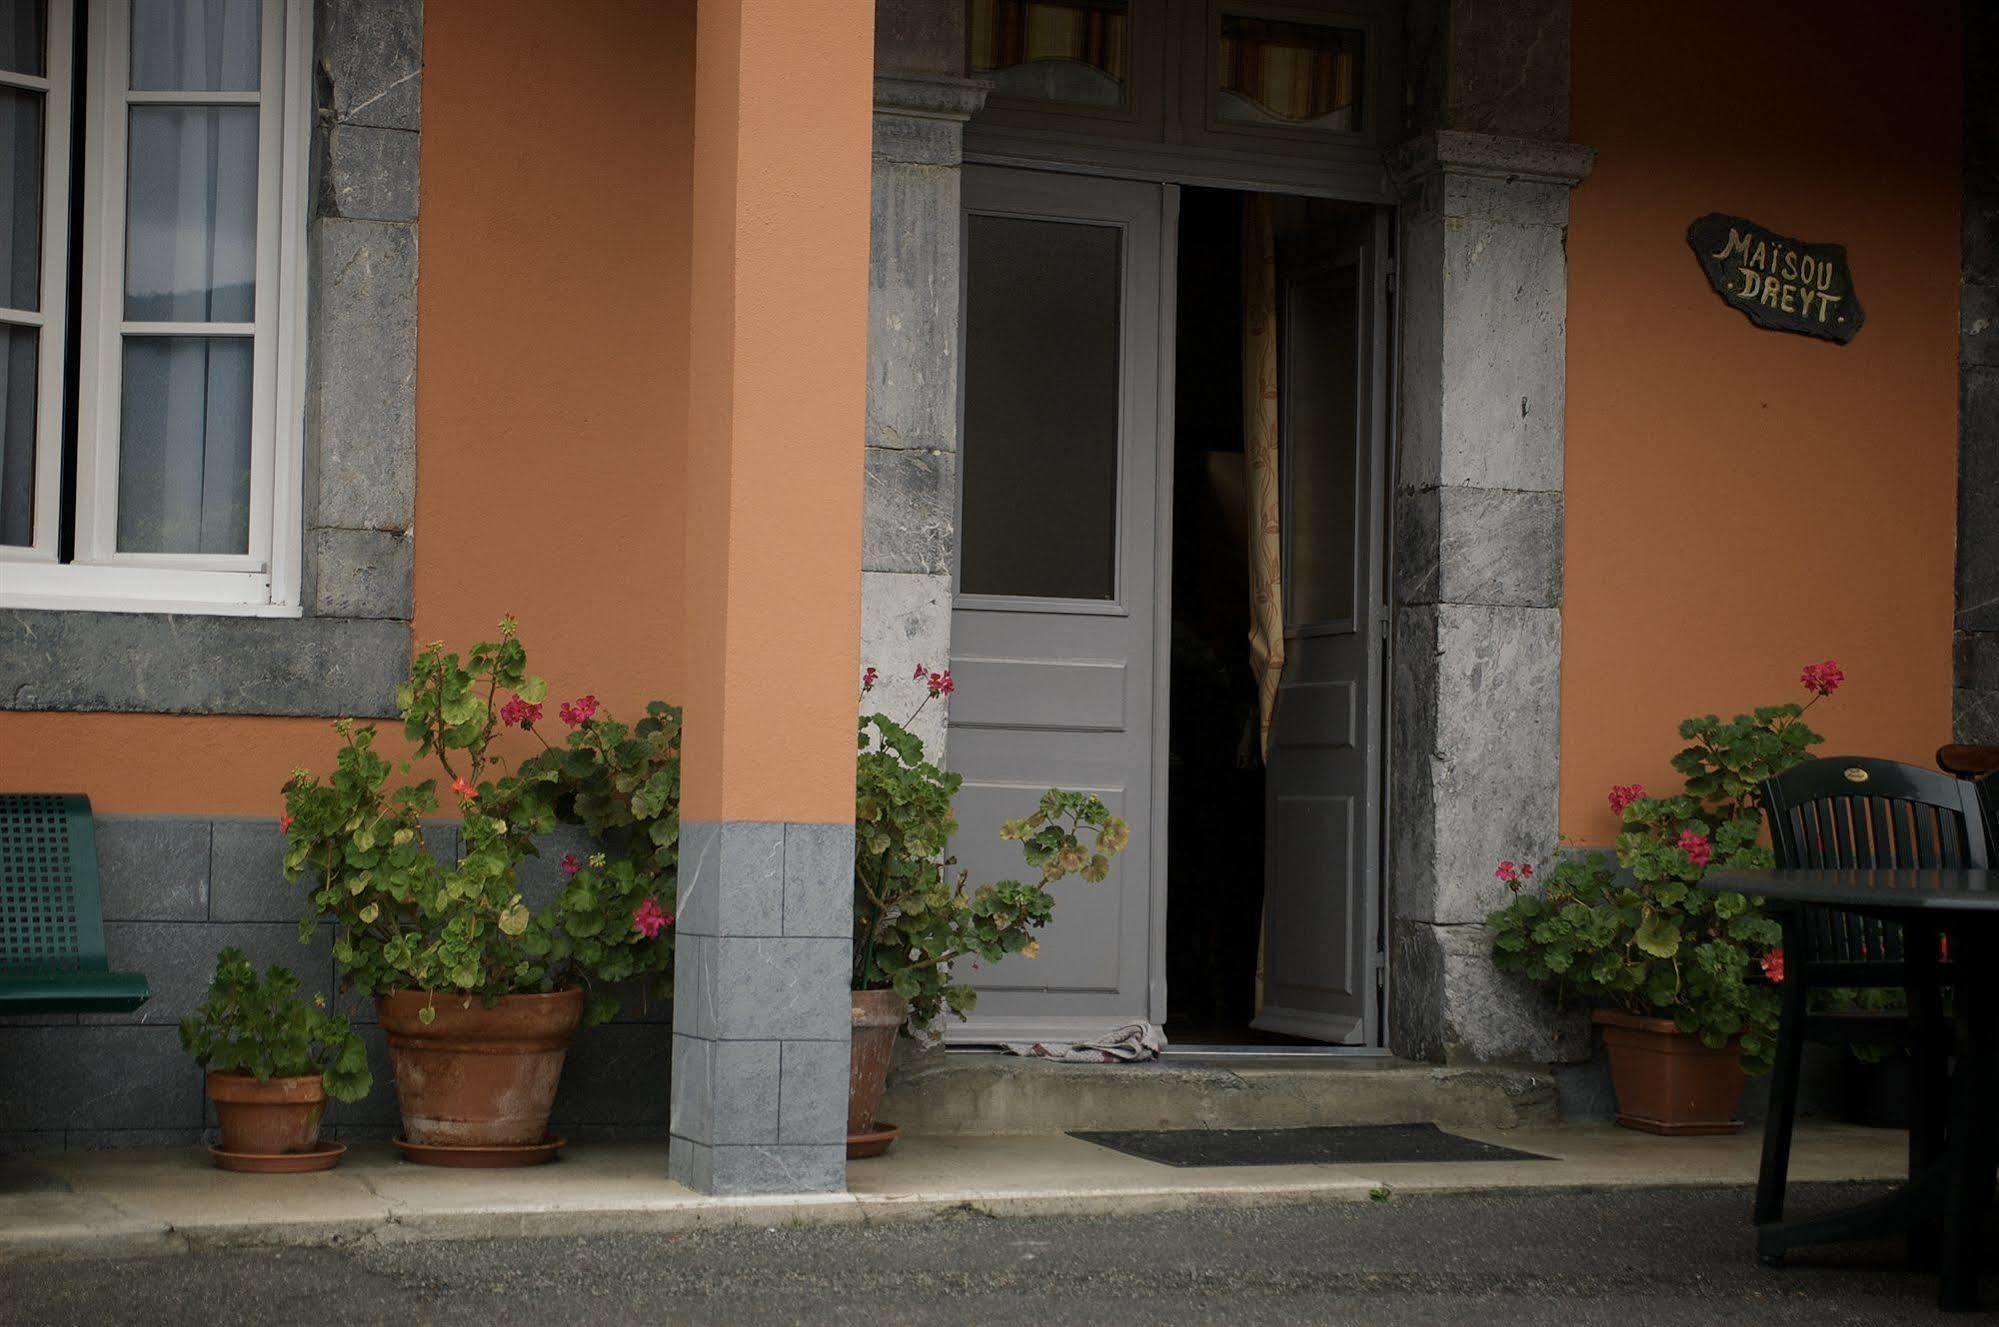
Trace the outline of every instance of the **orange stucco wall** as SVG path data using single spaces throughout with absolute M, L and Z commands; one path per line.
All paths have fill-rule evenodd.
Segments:
M 692 318 L 703 334 L 695 341 L 687 484 L 688 633 L 702 645 L 691 657 L 682 815 L 689 820 L 750 819 L 826 823 L 851 820 L 854 806 L 854 716 L 858 674 L 873 68 L 873 0 L 702 0 L 698 34 Z
M 1576 0 L 1573 33 L 1573 137 L 1601 151 L 1594 173 L 1574 194 L 1569 245 L 1566 609 L 1564 617 L 1561 821 L 1565 836 L 1600 844 L 1615 832 L 1603 798 L 1612 781 L 1671 786 L 1676 721 L 1690 713 L 1737 711 L 1799 695 L 1798 670 L 1807 660 L 1837 658 L 1850 680 L 1812 719 L 1835 749 L 1927 762 L 1949 735 L 1955 492 L 1960 100 L 1954 5 L 1881 6 L 1862 0 L 1689 0 L 1671 6 Z M 1868 323 L 1848 347 L 1754 328 L 1710 291 L 1683 238 L 1688 222 L 1712 210 L 1742 215 L 1788 236 L 1846 244 Z
M 693 0 L 564 0 L 558 22 L 545 0 L 428 0 L 425 17 L 417 407 L 416 638 L 469 645 L 508 611 L 518 616 L 533 666 L 563 695 L 592 691 L 618 711 L 635 712 L 650 696 L 679 696 L 685 677 L 681 637 L 683 561 L 680 515 L 687 404 Z M 0 713 L 0 789 L 83 789 L 100 810 L 276 814 L 279 786 L 294 766 L 328 767 L 332 740 L 322 720 Z

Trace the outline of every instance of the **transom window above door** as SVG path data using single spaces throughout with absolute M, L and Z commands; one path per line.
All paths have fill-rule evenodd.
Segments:
M 309 22 L 303 0 L 0 0 L 0 247 L 0 606 L 286 614 L 298 609 L 305 133 Z
M 1393 69 L 1399 46 L 1400 6 L 1391 0 L 967 0 L 967 70 L 994 85 L 976 125 L 1199 148 L 1294 156 L 1322 156 L 1380 148 L 1395 116 L 1382 99 L 1397 86 Z

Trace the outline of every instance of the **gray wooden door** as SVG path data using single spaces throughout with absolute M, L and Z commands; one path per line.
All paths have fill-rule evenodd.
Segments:
M 1386 425 L 1386 214 L 1291 239 L 1278 247 L 1279 400 L 1286 656 L 1267 760 L 1266 889 L 1263 1002 L 1255 1027 L 1342 1044 L 1371 1044 L 1379 1021 L 1378 944 L 1380 890 L 1379 773 L 1382 656 L 1386 615 L 1380 537 Z
M 969 976 L 981 991 L 975 1015 L 952 1039 L 985 1042 L 1099 1033 L 1122 1021 L 1159 1016 L 1149 979 L 1154 915 L 1153 838 L 1156 525 L 1163 185 L 971 165 L 963 175 L 965 292 L 964 415 L 960 462 L 960 557 L 953 611 L 948 763 L 965 778 L 956 806 L 960 831 L 951 848 L 975 882 L 1025 877 L 1018 846 L 996 837 L 1002 820 L 1027 814 L 1047 786 L 1092 791 L 1132 823 L 1132 841 L 1105 882 L 1064 881 L 1037 958 L 1018 956 Z

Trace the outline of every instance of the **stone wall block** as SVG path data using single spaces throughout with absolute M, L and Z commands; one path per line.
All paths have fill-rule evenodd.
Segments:
M 714 1068 L 714 1125 L 711 1141 L 716 1144 L 765 1143 L 777 1137 L 779 1124 L 781 1043 L 773 1040 L 731 1040 L 712 1043 Z
M 171 1026 L 0 1027 L 0 1097 L 0 1120 L 9 1131 L 71 1131 L 199 1129 L 203 1118 L 202 1076 L 180 1045 L 177 1029 Z
M 917 717 L 910 729 L 923 743 L 927 757 L 942 766 L 946 758 L 947 698 L 918 707 L 926 697 L 926 688 L 910 676 L 917 662 L 938 669 L 949 665 L 952 598 L 950 578 L 947 574 L 871 572 L 862 575 L 862 634 L 864 666 L 875 666 L 881 675 L 875 689 L 861 698 L 861 713 L 881 712 L 899 721 L 915 712 Z
M 940 574 L 950 573 L 955 542 L 956 470 L 953 456 L 946 452 L 867 447 L 864 498 L 864 571 Z
M 322 217 L 391 222 L 415 222 L 419 205 L 418 172 L 419 135 L 405 130 L 336 123 L 320 130 L 315 139 L 318 187 L 317 214 Z
M 416 232 L 408 225 L 326 218 L 313 222 L 309 240 L 311 278 L 318 328 L 307 415 L 308 438 L 316 443 L 306 511 L 307 526 L 407 532 L 412 525 L 415 469 Z
M 1445 224 L 1443 285 L 1450 294 L 1441 324 L 1441 423 L 1439 481 L 1445 486 L 1554 491 L 1562 490 L 1565 388 L 1566 256 L 1562 229 L 1448 219 Z
M 670 1028 L 655 1024 L 610 1023 L 580 1030 L 567 1055 L 550 1122 L 558 1131 L 575 1126 L 613 1126 L 665 1135 L 669 1110 L 669 1077 L 673 1040 Z
M 205 820 L 171 816 L 131 815 L 96 815 L 94 825 L 103 914 L 107 921 L 199 921 L 209 916 L 210 824 Z
M 336 122 L 417 131 L 421 124 L 421 75 L 423 60 L 423 0 L 316 0 L 314 7 L 315 48 L 321 112 Z
M 957 355 L 960 300 L 957 245 L 939 245 L 939 234 L 956 234 L 959 223 L 959 173 L 958 169 L 876 161 L 872 179 L 869 342 L 866 440 L 871 447 L 955 451 L 958 424 Z M 900 117 L 876 116 L 879 123 Z
M 1556 846 L 1559 727 L 1560 613 L 1557 609 L 1441 604 L 1398 628 L 1397 686 L 1417 688 L 1405 695 L 1434 696 L 1434 710 L 1419 702 L 1396 725 L 1397 752 L 1394 779 L 1398 824 L 1391 838 L 1391 901 L 1396 916 L 1447 924 L 1478 922 L 1503 901 L 1504 889 L 1492 874 L 1500 859 L 1546 861 Z
M 289 883 L 282 874 L 286 838 L 275 818 L 218 818 L 212 823 L 211 894 L 209 917 L 215 921 L 297 922 L 307 908 L 308 884 L 303 880 Z M 274 789 L 273 802 L 281 800 Z
M 1961 287 L 1960 312 L 1960 343 L 1962 364 L 1999 369 L 1999 284 L 1973 284 L 1968 282 Z
M 1960 372 L 1960 433 L 1956 626 L 1961 631 L 1999 630 L 1999 520 L 1988 519 L 1988 513 L 1999 511 L 1999 369 L 1965 365 Z
M 781 1144 L 821 1144 L 844 1139 L 846 1128 L 846 1099 L 851 1063 L 851 1038 L 829 1041 L 791 1041 L 784 1044 L 782 1052 L 778 1139 Z
M 37 710 L 379 717 L 394 713 L 394 691 L 406 676 L 409 654 L 408 623 L 386 620 L 268 618 L 0 610 L 0 707 Z
M 409 621 L 413 616 L 413 546 L 408 533 L 396 531 L 321 529 L 310 532 L 311 556 L 307 559 L 315 572 L 309 598 L 310 611 L 319 616 Z
M 151 993 L 147 1002 L 132 1012 L 81 1015 L 83 1026 L 135 1024 L 173 1027 L 206 998 L 218 953 L 225 947 L 240 948 L 260 975 L 272 964 L 282 964 L 298 976 L 302 995 L 332 995 L 334 983 L 330 928 L 320 927 L 310 943 L 300 943 L 296 920 L 288 923 L 238 923 L 106 922 L 107 951 L 113 970 L 141 972 L 147 977 Z
M 817 937 L 850 940 L 854 933 L 853 894 L 855 831 L 851 823 L 815 824 L 794 823 L 783 826 L 783 867 L 782 934 L 789 937 Z
M 1395 532 L 1395 598 L 1398 603 L 1442 602 L 1532 607 L 1558 607 L 1561 603 L 1563 567 L 1563 501 L 1562 494 L 1451 487 L 1398 493 Z
M 1394 993 L 1390 1001 L 1392 1042 L 1402 1055 L 1448 1063 L 1515 1062 L 1545 1063 L 1585 1060 L 1591 1052 L 1587 1013 L 1579 1004 L 1562 1007 L 1529 981 L 1500 971 L 1492 961 L 1490 933 L 1482 926 L 1461 926 L 1397 919 L 1391 926 Z
M 962 163 L 962 124 L 954 120 L 877 111 L 873 124 L 872 151 L 878 173 L 892 162 L 911 166 L 956 167 Z M 951 171 L 950 188 L 956 189 L 955 171 Z
M 706 989 L 695 998 L 713 997 L 714 1035 L 720 1039 L 784 1039 L 831 1040 L 850 1034 L 850 1009 L 842 994 L 848 989 L 852 959 L 852 939 L 720 936 L 713 940 L 714 972 L 705 976 Z

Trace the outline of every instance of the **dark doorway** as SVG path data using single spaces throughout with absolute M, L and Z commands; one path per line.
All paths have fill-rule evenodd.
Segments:
M 1339 759 L 1363 768 L 1374 753 L 1363 732 L 1366 660 L 1341 672 L 1324 657 L 1346 639 L 1366 639 L 1371 494 L 1365 465 L 1367 421 L 1361 406 L 1374 349 L 1366 336 L 1372 270 L 1354 259 L 1373 232 L 1375 211 L 1328 200 L 1265 196 L 1252 208 L 1242 192 L 1188 187 L 1182 190 L 1178 232 L 1168 796 L 1167 1032 L 1176 1046 L 1362 1043 L 1365 1023 L 1298 1015 L 1293 1004 L 1361 989 L 1373 910 L 1356 905 L 1373 879 L 1358 855 L 1370 819 Z M 1278 327 L 1276 381 L 1265 385 L 1263 474 L 1276 469 L 1282 519 L 1251 501 L 1244 331 L 1253 318 Z M 1262 617 L 1264 647 L 1281 634 L 1268 742 L 1251 644 L 1254 617 Z M 1282 621 L 1252 609 L 1251 558 L 1273 567 L 1282 528 Z M 1267 256 L 1261 294 L 1246 276 L 1245 248 Z M 1327 696 L 1348 701 L 1337 723 L 1318 712 Z M 1265 747 L 1280 758 L 1272 778 Z M 1273 416 L 1283 441 L 1271 442 Z

